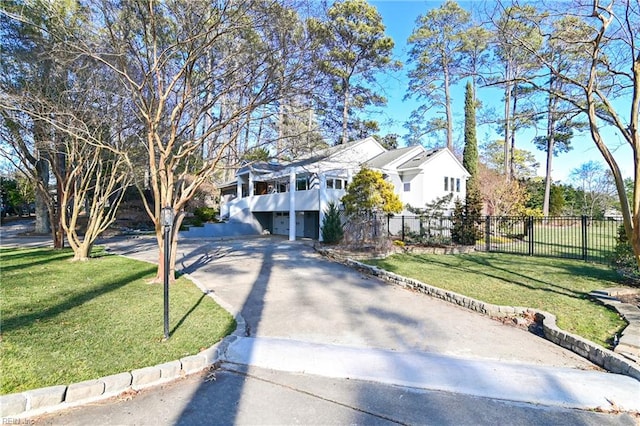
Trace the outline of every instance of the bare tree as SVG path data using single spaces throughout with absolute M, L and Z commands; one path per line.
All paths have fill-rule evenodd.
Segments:
M 581 191 L 583 211 L 581 213 L 591 217 L 595 216 L 599 213 L 602 214 L 611 203 L 616 190 L 611 173 L 603 164 L 593 161 L 589 161 L 572 170 L 570 176 L 570 178 Z
M 553 23 L 567 15 L 571 15 L 580 22 L 579 31 L 566 31 L 560 35 L 563 43 L 570 52 L 582 52 L 576 58 L 577 63 L 573 67 L 561 68 L 528 39 L 514 36 L 510 41 L 512 45 L 524 51 L 541 64 L 548 73 L 527 79 L 527 83 L 541 91 L 551 90 L 544 82 L 550 76 L 563 82 L 562 89 L 553 89 L 553 95 L 572 104 L 587 117 L 591 138 L 612 173 L 621 207 L 625 230 L 634 252 L 636 260 L 640 266 L 640 101 L 640 5 L 637 1 L 615 0 L 576 0 L 570 4 L 562 2 L 561 9 L 557 9 L 555 3 L 551 2 L 545 7 L 545 13 L 531 18 L 538 26 L 539 33 L 548 39 L 552 36 L 558 37 L 557 32 L 552 32 Z M 607 129 L 615 132 L 631 150 L 634 183 L 631 200 L 626 194 L 624 180 L 618 159 L 614 154 L 618 138 L 609 138 L 604 135 Z
M 493 216 L 510 216 L 519 215 L 524 209 L 524 205 L 526 201 L 526 192 L 518 180 L 506 180 L 503 173 L 480 164 L 478 170 L 478 180 L 483 183 L 480 186 L 480 194 L 486 210 L 486 214 Z
M 3 81 L 0 103 L 2 114 L 2 128 L 7 138 L 3 153 L 36 182 L 40 194 L 46 201 L 51 222 L 54 226 L 54 247 L 62 247 L 65 236 L 74 253 L 74 260 L 87 260 L 97 237 L 112 224 L 126 186 L 130 180 L 129 168 L 120 143 L 126 121 L 118 103 L 118 94 L 108 89 L 111 83 L 99 68 L 94 69 L 95 61 L 69 54 L 62 41 L 72 28 L 76 36 L 80 35 L 84 14 L 72 8 L 59 7 L 51 15 L 56 19 L 44 19 L 50 11 L 38 8 L 39 4 L 29 4 L 15 13 L 10 9 L 3 9 L 3 20 L 11 19 L 15 27 L 22 26 L 22 32 L 37 47 L 28 52 L 24 49 L 10 49 L 14 56 L 7 56 L 10 62 L 32 72 L 23 74 L 22 81 L 8 79 Z M 45 62 L 49 81 L 40 81 L 41 62 Z M 49 188 L 50 172 L 56 185 L 54 197 Z
M 132 114 L 141 125 L 141 131 L 131 134 L 130 139 L 138 143 L 131 148 L 146 154 L 141 171 L 140 158 L 129 156 L 141 193 L 148 189 L 152 197 L 143 197 L 146 211 L 155 225 L 159 254 L 158 280 L 164 268 L 163 235 L 160 219 L 161 209 L 167 206 L 175 212 L 172 235 L 171 278 L 174 274 L 178 231 L 183 219 L 185 205 L 227 160 L 252 117 L 253 112 L 275 101 L 282 93 L 281 87 L 293 88 L 303 80 L 294 66 L 282 73 L 280 67 L 287 58 L 282 57 L 283 49 L 276 49 L 264 40 L 275 30 L 270 14 L 278 3 L 265 0 L 222 0 L 214 3 L 203 0 L 179 2 L 89 0 L 83 4 L 87 15 L 83 29 L 89 36 L 67 33 L 61 42 L 68 53 L 84 59 L 94 67 L 109 75 L 116 92 L 121 94 L 120 104 Z M 47 5 L 50 19 L 61 19 L 54 8 Z

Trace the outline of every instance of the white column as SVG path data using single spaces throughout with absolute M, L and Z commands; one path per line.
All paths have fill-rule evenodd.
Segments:
M 289 180 L 289 241 L 294 241 L 296 238 L 296 212 L 295 203 L 296 181 L 296 174 L 295 169 L 292 169 L 290 173 Z
M 320 229 L 319 236 L 319 241 L 322 242 L 323 240 L 322 231 L 322 227 L 328 202 L 328 198 L 326 188 L 326 174 L 320 172 L 319 177 L 319 231 Z
M 240 175 L 238 175 L 237 178 L 237 186 L 236 191 L 237 199 L 241 199 L 242 197 L 242 179 Z
M 248 185 L 248 194 L 249 198 L 253 197 L 254 193 L 254 188 L 253 173 L 250 171 L 248 175 L 248 180 L 249 178 Z

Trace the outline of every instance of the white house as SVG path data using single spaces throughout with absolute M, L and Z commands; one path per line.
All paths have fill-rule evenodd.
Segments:
M 386 179 L 394 184 L 397 193 L 403 204 L 418 208 L 424 208 L 426 204 L 449 194 L 454 194 L 448 208 L 452 209 L 456 198 L 465 199 L 466 189 L 466 180 L 470 176 L 452 152 L 446 148 L 427 150 L 420 145 L 388 151 L 366 162 L 370 168 L 382 171 Z
M 212 224 L 211 231 L 195 230 L 183 236 L 215 236 L 222 225 L 233 225 L 243 227 L 242 233 L 260 233 L 266 230 L 273 234 L 287 235 L 291 241 L 299 237 L 321 239 L 320 230 L 329 201 L 340 201 L 351 178 L 364 166 L 381 171 L 387 180 L 394 184 L 396 191 L 403 203 L 418 207 L 424 207 L 426 203 L 452 192 L 464 200 L 466 178 L 470 175 L 448 149 L 427 150 L 420 146 L 390 150 L 386 150 L 372 137 L 325 149 L 310 157 L 283 164 L 272 162 L 256 162 L 242 167 L 236 174 L 236 181 L 221 185 L 221 217 L 228 219 L 228 224 Z

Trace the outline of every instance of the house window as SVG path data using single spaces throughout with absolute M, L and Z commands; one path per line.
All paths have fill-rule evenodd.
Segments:
M 448 184 L 449 180 L 448 177 L 444 177 L 444 191 L 448 191 Z
M 404 183 L 404 192 L 410 192 L 411 188 L 410 183 L 408 182 L 406 183 Z
M 452 176 L 450 179 L 450 191 L 453 192 L 454 190 L 454 179 Z
M 296 190 L 299 191 L 303 191 L 308 189 L 308 178 L 306 177 L 300 177 L 296 179 Z
M 343 189 L 343 181 L 342 179 L 334 178 L 327 178 L 327 186 L 326 184 L 327 189 L 339 189 L 337 190 Z
M 458 177 L 456 180 L 456 192 L 460 192 L 460 180 Z

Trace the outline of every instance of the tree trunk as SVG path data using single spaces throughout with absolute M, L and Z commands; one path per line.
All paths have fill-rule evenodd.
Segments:
M 446 131 L 447 141 L 447 148 L 453 152 L 453 133 L 452 124 L 453 120 L 451 108 L 451 101 L 449 83 L 449 76 L 447 68 L 445 66 L 444 71 L 444 78 L 445 100 L 446 123 L 447 127 Z
M 550 192 L 552 181 L 551 172 L 552 174 L 552 163 L 555 146 L 555 141 L 556 109 L 558 98 L 554 97 L 550 92 L 553 90 L 555 78 L 551 77 L 549 81 L 549 87 L 550 91 L 549 95 L 548 104 L 547 133 L 547 148 L 546 162 L 545 185 L 545 189 L 543 203 L 543 214 L 545 217 L 549 215 L 550 203 Z
M 349 105 L 350 91 L 348 82 L 343 82 L 345 87 L 344 96 L 344 101 L 342 119 L 343 119 L 342 128 L 342 134 L 341 143 L 344 144 L 348 142 L 348 122 L 349 116 L 348 111 Z
M 45 234 L 51 233 L 51 225 L 48 210 L 48 200 L 46 195 L 40 190 L 36 190 L 35 199 L 35 232 Z M 49 172 L 49 165 L 47 161 L 41 159 L 36 162 L 35 167 L 38 179 L 40 180 L 41 184 L 44 189 L 48 188 Z
M 515 163 L 514 159 L 515 155 L 515 147 L 516 143 L 515 136 L 515 125 L 512 124 L 515 119 L 517 110 L 518 88 L 517 84 L 513 84 L 513 108 L 511 116 L 511 121 L 512 123 L 510 135 L 510 150 L 509 167 L 510 179 L 515 179 Z
M 507 181 L 510 181 L 510 172 L 511 168 L 509 162 L 511 156 L 510 153 L 510 147 L 509 143 L 510 137 L 510 128 L 511 94 L 511 86 L 508 82 L 505 87 L 504 120 L 504 130 L 505 134 L 504 141 L 504 163 L 503 172 Z
M 89 260 L 93 245 L 94 244 L 86 244 L 85 242 L 81 243 L 78 247 L 74 248 L 74 256 L 72 260 L 75 261 L 85 261 Z
M 543 205 L 543 214 L 545 217 L 549 215 L 550 205 L 550 193 L 552 181 L 551 173 L 552 171 L 552 162 L 553 156 L 554 140 L 552 135 L 548 140 L 546 162 L 545 187 Z

